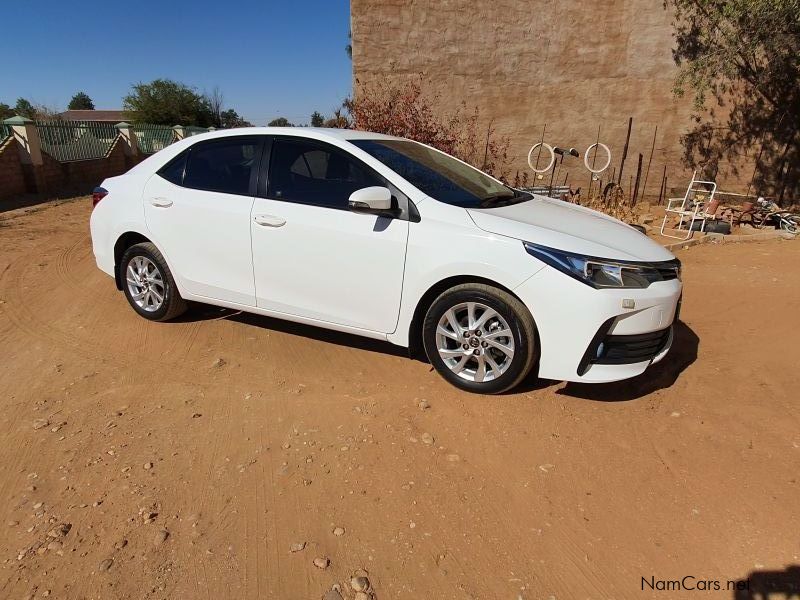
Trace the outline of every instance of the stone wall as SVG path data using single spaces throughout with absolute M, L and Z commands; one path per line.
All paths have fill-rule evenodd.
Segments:
M 600 0 L 593 2 L 527 0 L 496 0 L 488 3 L 471 0 L 414 1 L 410 0 L 351 0 L 354 80 L 363 84 L 384 77 L 400 82 L 422 75 L 428 89 L 439 96 L 443 111 L 455 110 L 463 101 L 469 107 L 478 107 L 483 118 L 492 120 L 499 134 L 509 136 L 513 170 L 528 171 L 526 159 L 529 148 L 541 139 L 546 124 L 545 140 L 552 145 L 575 147 L 582 153 L 598 137 L 613 150 L 612 166 L 604 178 L 608 179 L 614 166 L 618 172 L 629 119 L 633 116 L 633 127 L 622 182 L 625 188 L 636 171 L 638 154 L 643 154 L 645 173 L 655 133 L 655 146 L 645 193 L 657 196 L 665 164 L 671 189 L 684 189 L 692 172 L 683 164 L 680 137 L 691 125 L 691 99 L 675 99 L 672 90 L 676 68 L 671 56 L 672 36 L 671 16 L 657 0 Z M 581 160 L 566 158 L 557 177 L 563 181 L 568 172 L 571 184 L 586 187 L 590 178 Z M 729 191 L 744 191 L 747 177 L 729 177 L 724 183 Z

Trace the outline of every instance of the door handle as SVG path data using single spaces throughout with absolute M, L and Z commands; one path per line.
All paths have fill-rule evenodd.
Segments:
M 285 219 L 272 215 L 264 214 L 255 215 L 254 220 L 259 226 L 273 227 L 280 227 L 286 224 Z
M 163 208 L 167 208 L 173 205 L 172 201 L 162 197 L 156 197 L 149 200 L 152 206 Z

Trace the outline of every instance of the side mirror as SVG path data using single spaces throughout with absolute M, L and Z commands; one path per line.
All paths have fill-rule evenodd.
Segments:
M 357 190 L 350 195 L 349 200 L 349 206 L 352 211 L 388 217 L 395 217 L 399 216 L 399 209 L 392 208 L 392 199 L 390 189 L 380 186 L 372 186 Z

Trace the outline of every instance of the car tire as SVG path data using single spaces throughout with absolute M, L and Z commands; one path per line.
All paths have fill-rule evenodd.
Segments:
M 439 374 L 456 387 L 473 393 L 498 394 L 508 390 L 519 384 L 530 372 L 538 356 L 536 329 L 533 318 L 524 304 L 508 292 L 489 285 L 473 283 L 456 286 L 439 295 L 430 306 L 423 322 L 423 343 L 427 357 Z
M 729 222 L 718 220 L 707 220 L 703 232 L 706 233 L 715 233 L 727 235 L 731 233 L 731 227 Z M 696 220 L 691 226 L 691 231 L 700 231 L 702 226 L 702 220 Z
M 120 278 L 125 296 L 133 309 L 141 316 L 152 321 L 168 321 L 186 312 L 187 305 L 179 293 L 166 261 L 154 244 L 148 242 L 134 245 L 126 250 L 120 262 Z

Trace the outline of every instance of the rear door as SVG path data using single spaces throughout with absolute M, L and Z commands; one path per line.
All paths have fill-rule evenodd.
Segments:
M 301 137 L 274 138 L 265 150 L 264 165 L 269 160 L 268 183 L 254 202 L 252 224 L 253 266 L 258 307 L 278 312 L 381 333 L 393 332 L 396 327 L 400 304 L 409 221 L 349 211 L 348 198 L 354 190 L 386 183 L 378 174 L 348 152 L 329 144 Z
M 255 307 L 255 298 L 250 241 L 250 218 L 254 197 L 263 136 L 231 136 L 196 143 L 168 164 L 149 180 L 145 188 L 144 207 L 146 223 L 155 241 L 165 255 L 176 278 L 186 292 L 197 296 Z

